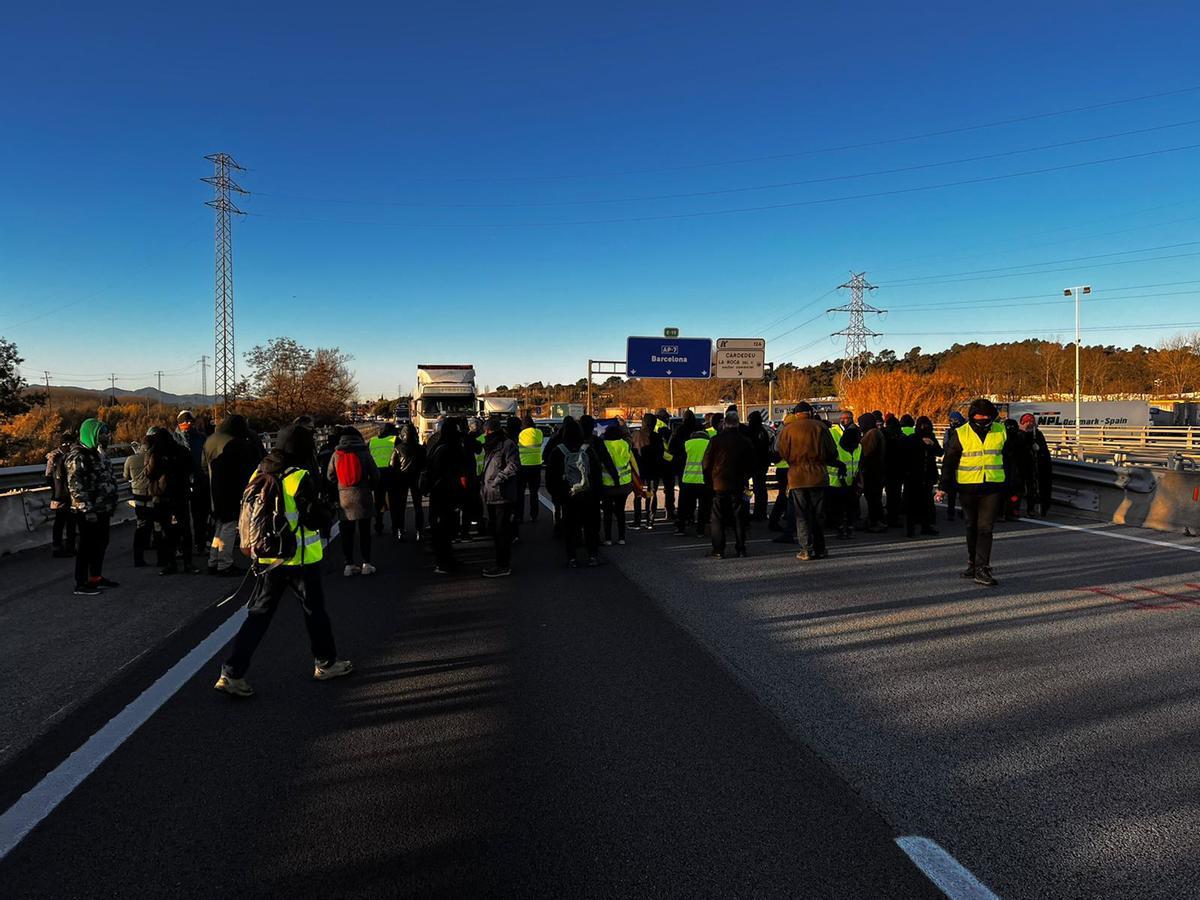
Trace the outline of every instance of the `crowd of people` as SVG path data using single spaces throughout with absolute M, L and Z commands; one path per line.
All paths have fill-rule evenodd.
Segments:
M 591 416 L 567 417 L 548 438 L 531 418 L 441 419 L 424 444 L 414 423 L 388 424 L 368 440 L 352 425 L 331 429 L 319 447 L 312 420 L 304 416 L 280 432 L 270 452 L 236 412 L 207 434 L 189 411 L 180 412 L 174 430 L 153 426 L 123 462 L 135 514 L 133 562 L 140 569 L 154 550 L 159 575 L 199 574 L 195 559 L 205 556 L 211 576 L 255 576 L 246 617 L 216 687 L 239 697 L 253 692 L 243 676 L 281 598 L 290 590 L 301 599 L 315 662 L 314 677 L 323 680 L 348 673 L 353 665 L 337 656 L 321 584 L 322 561 L 329 542 L 339 540 L 345 577 L 374 575 L 373 539 L 386 533 L 397 542 L 429 540 L 437 576 L 460 569 L 454 544 L 485 534 L 494 542 L 494 563 L 483 570 L 485 578 L 507 577 L 522 523 L 538 521 L 544 484 L 567 566 L 598 566 L 600 546 L 625 546 L 628 532 L 670 525 L 676 535 L 709 536 L 711 558 L 725 559 L 730 532 L 735 556 L 746 556 L 750 522 L 765 522 L 779 543 L 796 543 L 801 562 L 827 558 L 826 531 L 846 541 L 858 530 L 874 533 L 902 527 L 909 538 L 937 534 L 935 503 L 945 501 L 948 519 L 965 519 L 968 565 L 963 575 L 987 586 L 997 583 L 991 571 L 992 529 L 998 518 L 1048 512 L 1051 494 L 1049 448 L 1031 416 L 1000 422 L 994 404 L 979 398 L 938 438 L 930 418 L 874 412 L 829 423 L 799 402 L 776 430 L 755 411 L 742 423 L 736 409 L 700 418 L 689 409 L 675 425 L 665 410 L 647 414 L 632 431 L 621 419 L 600 427 Z M 90 418 L 47 456 L 46 475 L 51 491 L 53 556 L 75 558 L 74 594 L 91 597 L 120 586 L 102 571 L 119 487 L 107 455 L 109 428 Z M 248 569 L 235 565 L 238 543 L 252 562 Z M 410 503 L 414 528 L 406 528 Z

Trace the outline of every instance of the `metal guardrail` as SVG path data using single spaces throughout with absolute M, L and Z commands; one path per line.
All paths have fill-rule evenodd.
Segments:
M 1120 465 L 1166 466 L 1177 469 L 1200 469 L 1200 428 L 1189 426 L 1081 426 L 1078 445 L 1075 440 L 1075 429 L 1070 426 L 1040 426 L 1054 455 L 1058 457 Z
M 45 464 L 32 465 L 0 468 L 0 494 L 9 493 L 14 491 L 47 488 L 45 476 Z M 121 483 L 125 457 L 119 457 L 109 460 L 120 484 Z

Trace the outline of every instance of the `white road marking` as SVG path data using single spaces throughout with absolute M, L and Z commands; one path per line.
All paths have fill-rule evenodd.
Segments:
M 1076 526 L 1042 519 L 1030 518 L 1024 518 L 1020 520 L 1029 524 L 1091 534 L 1111 538 L 1196 553 L 1200 553 L 1200 547 L 1146 538 L 1103 529 L 1098 527 L 1092 527 Z
M 931 839 L 919 836 L 903 836 L 895 839 L 897 844 L 920 870 L 951 900 L 999 900 L 998 896 L 981 882 L 944 849 Z
M 136 731 L 233 637 L 245 616 L 244 610 L 233 615 L 144 691 L 0 816 L 0 860 L 6 856 L 77 787 Z

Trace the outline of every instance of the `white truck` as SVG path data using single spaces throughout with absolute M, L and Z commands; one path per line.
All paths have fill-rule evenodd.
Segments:
M 418 364 L 416 386 L 413 394 L 411 413 L 422 441 L 426 441 L 432 433 L 439 416 L 457 417 L 469 417 L 477 415 L 478 409 L 474 369 L 472 365 L 447 364 Z

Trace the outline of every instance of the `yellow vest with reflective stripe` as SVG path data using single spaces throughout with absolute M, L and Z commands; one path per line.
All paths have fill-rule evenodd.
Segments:
M 915 426 L 902 426 L 901 430 L 904 435 L 909 436 L 913 436 L 915 433 Z
M 527 427 L 520 432 L 518 438 L 518 447 L 521 466 L 541 466 L 543 459 L 542 455 L 543 435 L 541 430 L 535 427 Z
M 371 438 L 368 445 L 370 454 L 377 467 L 381 469 L 389 467 L 396 442 L 396 435 L 385 437 L 375 437 Z
M 283 494 L 285 514 L 290 528 L 296 536 L 297 550 L 291 559 L 281 561 L 283 566 L 296 566 L 320 562 L 324 558 L 320 531 L 309 530 L 300 525 L 298 508 L 295 497 L 301 483 L 308 474 L 306 470 L 294 468 L 287 471 L 281 482 Z M 269 565 L 279 561 L 274 559 L 259 558 L 259 563 Z
M 656 418 L 655 432 L 663 433 L 662 439 L 663 443 L 663 460 L 666 462 L 672 462 L 675 456 L 668 450 L 670 438 L 670 426 L 661 420 Z
M 702 463 L 704 455 L 709 443 L 709 439 L 694 437 L 685 442 L 686 459 L 681 482 L 688 484 L 704 484 Z
M 834 439 L 835 444 L 838 443 L 843 435 L 844 431 L 843 427 L 839 424 L 835 424 L 830 426 L 830 431 Z
M 486 437 L 486 433 L 482 433 L 476 437 L 477 445 L 477 449 L 475 454 L 476 466 L 476 475 L 480 477 L 483 473 L 486 457 L 485 445 Z
M 827 466 L 829 485 L 835 487 L 849 486 L 857 476 L 859 469 L 861 454 L 861 445 L 855 448 L 852 454 L 838 444 L 837 449 L 839 460 L 844 464 L 846 469 L 844 480 L 839 475 L 837 466 Z
M 717 429 L 710 426 L 706 430 L 707 435 L 708 433 L 709 438 L 715 437 L 718 432 Z
M 957 483 L 961 484 L 1002 483 L 1005 479 L 1003 460 L 1003 450 L 1007 437 L 1005 428 L 1000 422 L 993 422 L 985 439 L 981 440 L 969 424 L 964 424 L 956 430 L 962 449 L 962 456 L 957 469 Z
M 623 485 L 630 484 L 632 480 L 632 454 L 629 444 L 623 439 L 605 440 L 604 443 L 618 472 L 618 484 Z M 606 488 L 615 486 L 612 475 L 606 467 L 602 467 L 602 483 Z

